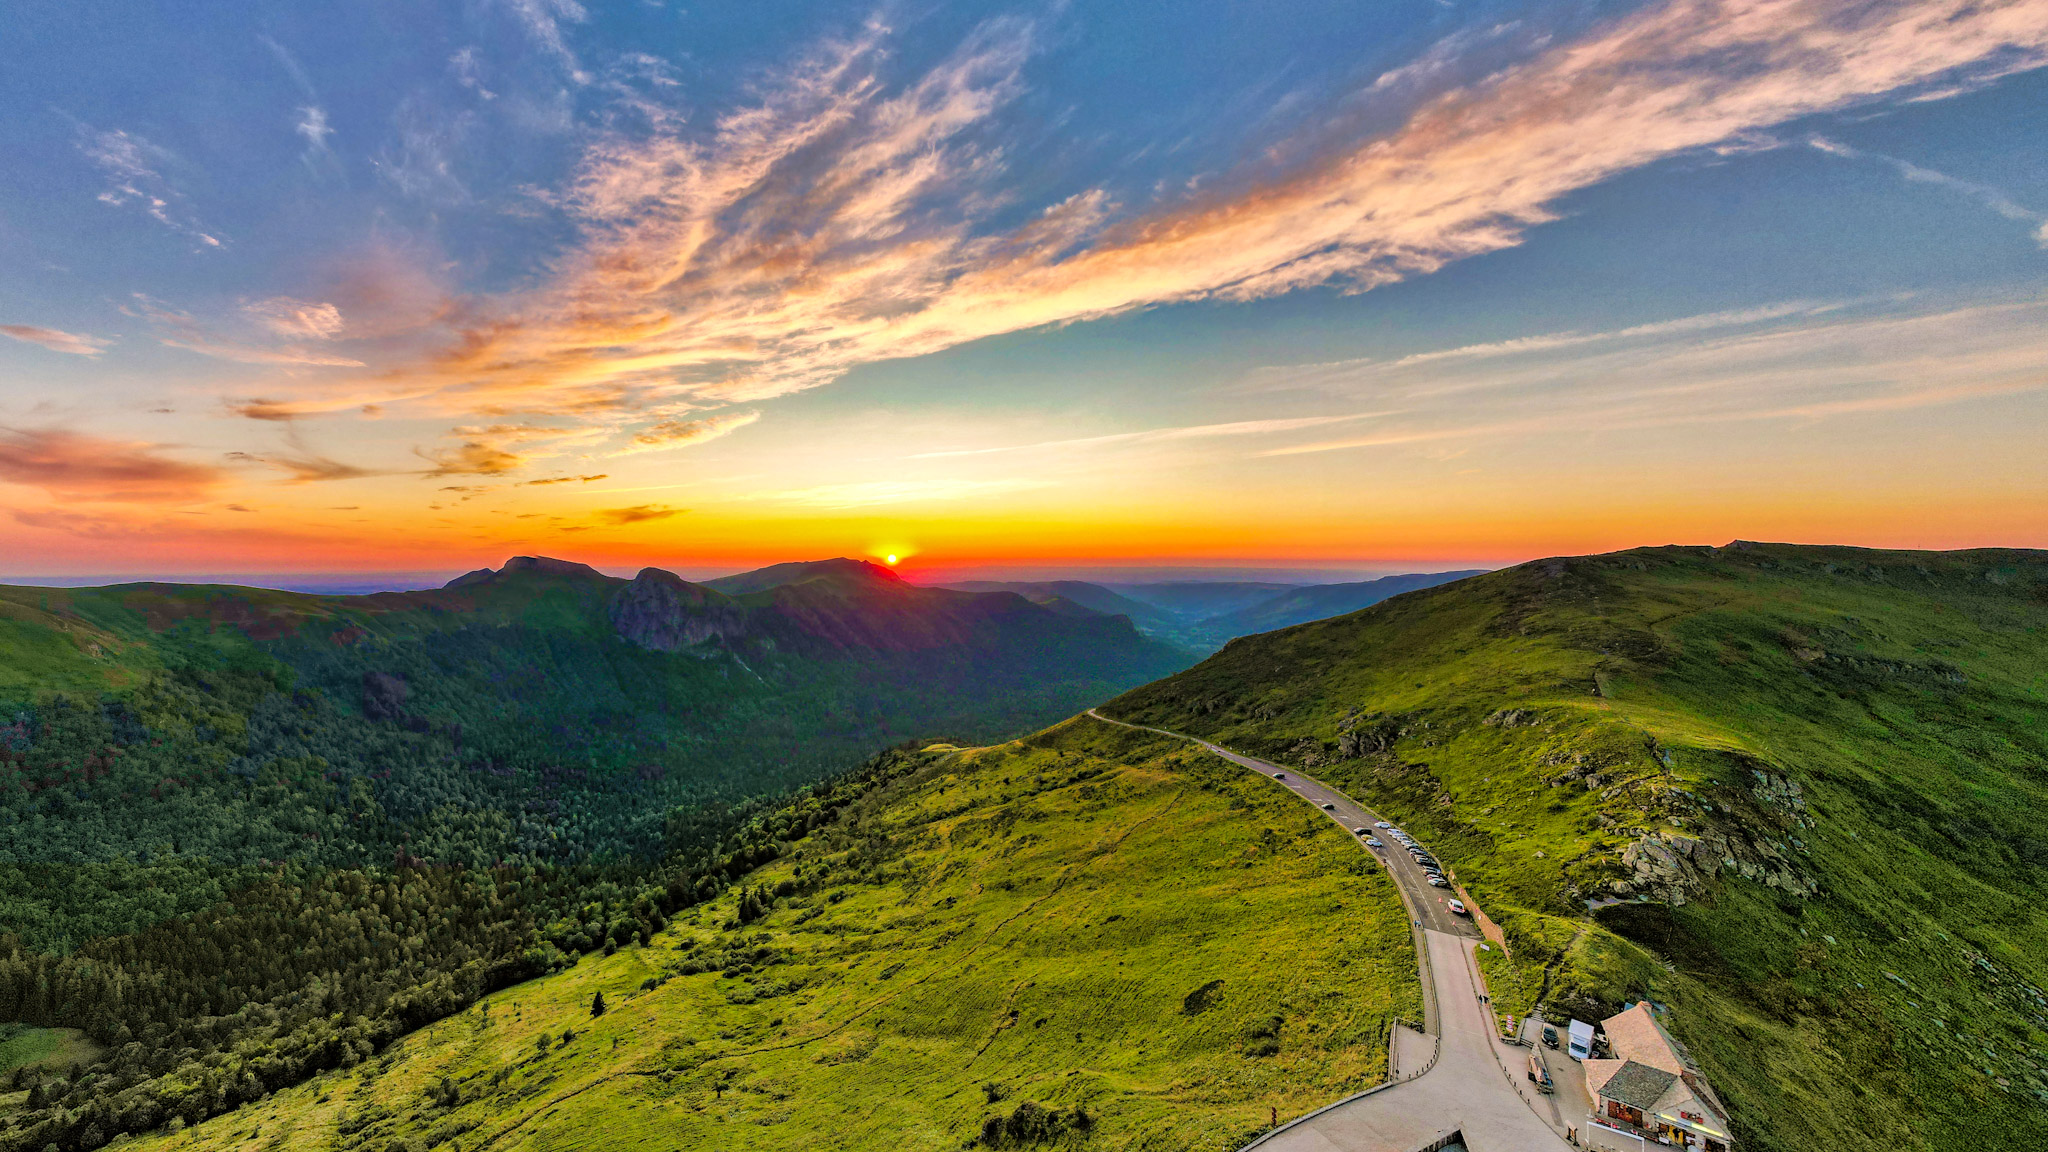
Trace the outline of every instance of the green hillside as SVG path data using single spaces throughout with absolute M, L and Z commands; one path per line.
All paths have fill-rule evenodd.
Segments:
M 179 1115 L 194 1121 L 348 1061 L 499 988 L 565 967 L 572 954 L 644 940 L 754 867 L 873 782 L 859 766 L 881 749 L 921 735 L 991 740 L 1029 731 L 1185 661 L 1114 617 L 1049 611 L 1020 597 L 922 590 L 854 561 L 800 566 L 742 596 L 726 596 L 651 569 L 629 582 L 564 562 L 525 557 L 424 592 L 325 597 L 236 587 L 140 584 L 91 589 L 0 588 L 0 1025 L 78 1032 L 85 1059 L 35 1069 L 0 1119 L 0 1148 L 74 1152 Z M 202 1071 L 233 1057 L 245 1073 L 223 1082 Z
M 1675 1007 L 1674 1025 L 1732 1108 L 1743 1146 L 1759 1150 L 1871 1147 L 1980 1150 L 2017 1148 L 2048 1116 L 2048 677 L 2048 553 L 2008 551 L 1914 553 L 1737 543 L 1727 549 L 1667 547 L 1536 563 L 1399 597 L 1357 614 L 1237 641 L 1193 670 L 1128 693 L 1103 709 L 1120 718 L 1188 732 L 1311 770 L 1403 822 L 1456 871 L 1508 933 L 1523 980 L 1557 1012 L 1604 1013 L 1643 996 Z
M 501 993 L 374 1056 L 196 1126 L 130 1145 L 149 1149 L 809 1149 L 941 1150 L 969 1145 L 1230 1150 L 1268 1123 L 1379 1080 L 1392 1018 L 1419 1013 L 1410 935 L 1390 884 L 1341 831 L 1272 784 L 1183 745 L 1081 720 L 1018 744 L 962 752 L 941 748 L 892 758 L 887 779 L 719 899 L 689 910 L 651 940 Z M 233 1081 L 233 1059 L 206 1074 Z

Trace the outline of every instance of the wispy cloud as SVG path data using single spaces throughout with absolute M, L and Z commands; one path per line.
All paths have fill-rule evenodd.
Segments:
M 1585 346 L 1563 356 L 1550 349 L 1401 368 L 1366 363 L 1347 377 L 1325 376 L 1318 384 L 1332 393 L 1365 396 L 1401 407 L 1400 413 L 1366 434 L 1280 446 L 1260 452 L 1265 457 L 1391 447 L 1429 442 L 1584 437 L 1673 426 L 1771 421 L 1797 423 L 1869 413 L 1923 409 L 2048 390 L 2048 303 L 2031 300 L 1916 313 L 1866 309 L 1859 315 L 1817 312 L 1785 325 L 1702 335 L 1682 329 L 1627 344 Z
M 639 505 L 630 507 L 600 510 L 597 514 L 599 518 L 609 524 L 617 526 L 669 518 L 682 513 L 685 510 L 672 508 L 662 505 Z
M 223 338 L 190 314 L 139 293 L 122 310 L 147 320 L 160 329 L 159 343 L 221 360 L 250 364 L 319 367 L 366 367 L 361 360 L 296 345 L 264 346 Z M 245 306 L 246 315 L 277 334 L 324 339 L 340 331 L 341 316 L 332 305 L 311 304 L 282 297 Z M 257 418 L 283 418 L 274 414 Z
M 366 367 L 363 361 L 320 351 L 293 347 L 263 347 L 220 340 L 190 337 L 164 337 L 159 340 L 164 345 L 218 359 L 249 364 L 324 367 Z
M 293 130 L 308 141 L 309 150 L 318 153 L 328 152 L 327 138 L 333 132 L 323 108 L 308 105 L 298 109 L 299 116 Z
M 67 500 L 144 503 L 185 501 L 201 497 L 223 478 L 219 468 L 182 461 L 163 455 L 164 445 L 112 440 L 60 429 L 24 429 L 0 427 L 0 482 L 36 487 Z
M 23 325 L 0 325 L 0 334 L 16 340 L 39 345 L 52 351 L 76 355 L 97 356 L 110 344 L 109 340 L 47 328 Z
M 1975 200 L 2001 217 L 2028 225 L 2037 244 L 2048 249 L 2048 214 L 2027 208 L 2017 203 L 2001 190 L 1994 187 L 1962 179 L 1885 154 L 1868 152 L 1824 137 L 1815 136 L 1808 139 L 1809 146 L 1825 153 L 1847 159 L 1869 159 L 1892 168 L 1907 181 L 1939 187 Z
M 245 314 L 272 332 L 287 338 L 329 340 L 341 335 L 344 322 L 341 312 L 333 303 L 311 302 L 280 296 L 244 304 L 242 309 Z
M 100 201 L 114 207 L 135 206 L 166 227 L 193 239 L 203 248 L 221 249 L 224 241 L 200 226 L 181 194 L 159 170 L 175 156 L 138 135 L 121 130 L 98 131 L 80 125 L 80 150 L 102 173 L 109 183 L 96 197 Z
M 460 475 L 496 476 L 514 471 L 526 462 L 525 457 L 490 441 L 478 439 L 464 441 L 450 448 L 420 453 L 436 466 L 425 475 L 432 477 Z
M 1273 434 L 1367 419 L 1388 414 L 1383 412 L 1269 419 L 1158 428 L 1138 431 L 983 448 L 938 450 L 912 454 L 911 458 L 943 458 L 1060 449 L 1087 448 L 1120 444 Z
M 633 435 L 628 445 L 617 453 L 621 455 L 677 448 L 718 438 L 758 421 L 760 415 L 756 410 L 696 419 L 673 419 L 660 421 Z
M 1760 325 L 1789 318 L 1818 316 L 1840 309 L 1841 303 L 1796 301 L 1691 315 L 1604 331 L 1547 333 L 1420 352 L 1385 359 L 1369 358 L 1266 367 L 1253 371 L 1246 383 L 1246 391 L 1331 388 L 1348 392 L 1368 378 L 1431 366 L 1449 366 L 1464 362 L 1535 356 L 1591 347 Z
M 375 470 L 352 465 L 312 452 L 301 449 L 285 453 L 257 453 L 235 452 L 229 454 L 228 458 L 235 461 L 268 465 L 282 470 L 289 474 L 289 482 L 297 484 L 355 479 L 385 474 Z
M 938 67 L 902 85 L 885 79 L 887 30 L 875 25 L 790 67 L 756 103 L 715 118 L 686 117 L 647 95 L 637 108 L 646 130 L 602 138 L 558 202 L 583 233 L 543 288 L 486 303 L 454 353 L 415 373 L 448 408 L 591 414 L 657 406 L 746 402 L 819 385 L 862 363 L 929 353 L 984 337 L 1190 299 L 1254 299 L 1326 284 L 1360 291 L 1519 243 L 1565 194 L 1687 150 L 1724 146 L 1797 117 L 1936 90 L 1961 91 L 2048 59 L 2048 0 L 1935 0 L 1851 7 L 1803 0 L 1673 0 L 1626 15 L 1426 101 L 1392 131 L 1333 147 L 1275 179 L 1226 178 L 1187 199 L 1127 207 L 1096 190 L 1051 206 L 1025 227 L 993 228 L 996 213 L 1015 209 L 1000 192 L 999 112 L 1017 97 L 1038 34 L 1025 20 L 989 21 Z
M 575 0 L 498 0 L 501 5 L 539 47 L 562 63 L 579 83 L 588 82 L 588 77 L 581 70 L 562 29 L 563 22 L 578 23 L 588 20 L 588 12 Z
M 485 86 L 482 76 L 482 59 L 477 47 L 467 46 L 452 54 L 449 60 L 450 70 L 460 85 L 476 93 L 483 100 L 495 100 L 497 94 Z

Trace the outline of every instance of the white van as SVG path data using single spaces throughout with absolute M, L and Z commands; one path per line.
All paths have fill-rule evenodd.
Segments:
M 1590 1057 L 1593 1041 L 1594 1025 L 1575 1019 L 1569 1021 L 1568 1034 L 1568 1055 L 1573 1059 L 1582 1061 Z

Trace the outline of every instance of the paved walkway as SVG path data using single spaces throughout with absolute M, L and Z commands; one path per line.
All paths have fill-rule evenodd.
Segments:
M 1413 860 L 1390 844 L 1374 853 L 1391 875 L 1417 929 L 1420 954 L 1427 958 L 1425 1029 L 1440 1039 L 1435 1063 L 1421 1075 L 1353 1097 L 1286 1124 L 1247 1146 L 1265 1152 L 1408 1152 L 1450 1129 L 1461 1130 L 1469 1152 L 1572 1152 L 1571 1146 L 1525 1101 L 1517 1083 L 1529 1049 L 1500 1042 L 1489 1006 L 1479 1000 L 1481 981 L 1472 952 L 1481 934 L 1469 919 L 1449 913 L 1442 890 L 1431 888 Z M 1335 789 L 1295 770 L 1234 753 L 1209 742 L 1160 729 L 1144 729 L 1194 742 L 1220 756 L 1272 778 L 1311 802 L 1346 828 L 1365 849 L 1358 827 L 1375 833 L 1379 817 Z M 1417 1045 L 1402 1043 L 1402 1063 L 1411 1065 Z M 1126 727 L 1144 727 L 1113 720 L 1091 709 L 1089 717 Z

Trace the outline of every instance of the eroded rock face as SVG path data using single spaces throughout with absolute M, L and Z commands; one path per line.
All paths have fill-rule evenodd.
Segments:
M 1616 896 L 1642 896 L 1680 906 L 1704 890 L 1715 873 L 1727 873 L 1802 897 L 1813 895 L 1818 886 L 1799 864 L 1797 855 L 1802 849 L 1798 838 L 1778 835 L 1774 829 L 1726 820 L 1709 823 L 1696 837 L 1669 831 L 1643 837 L 1625 847 L 1621 860 L 1631 875 L 1610 885 Z
M 716 639 L 733 640 L 747 632 L 746 611 L 718 592 L 688 582 L 665 570 L 646 568 L 613 598 L 608 611 L 619 636 L 638 646 L 656 651 L 677 651 Z

